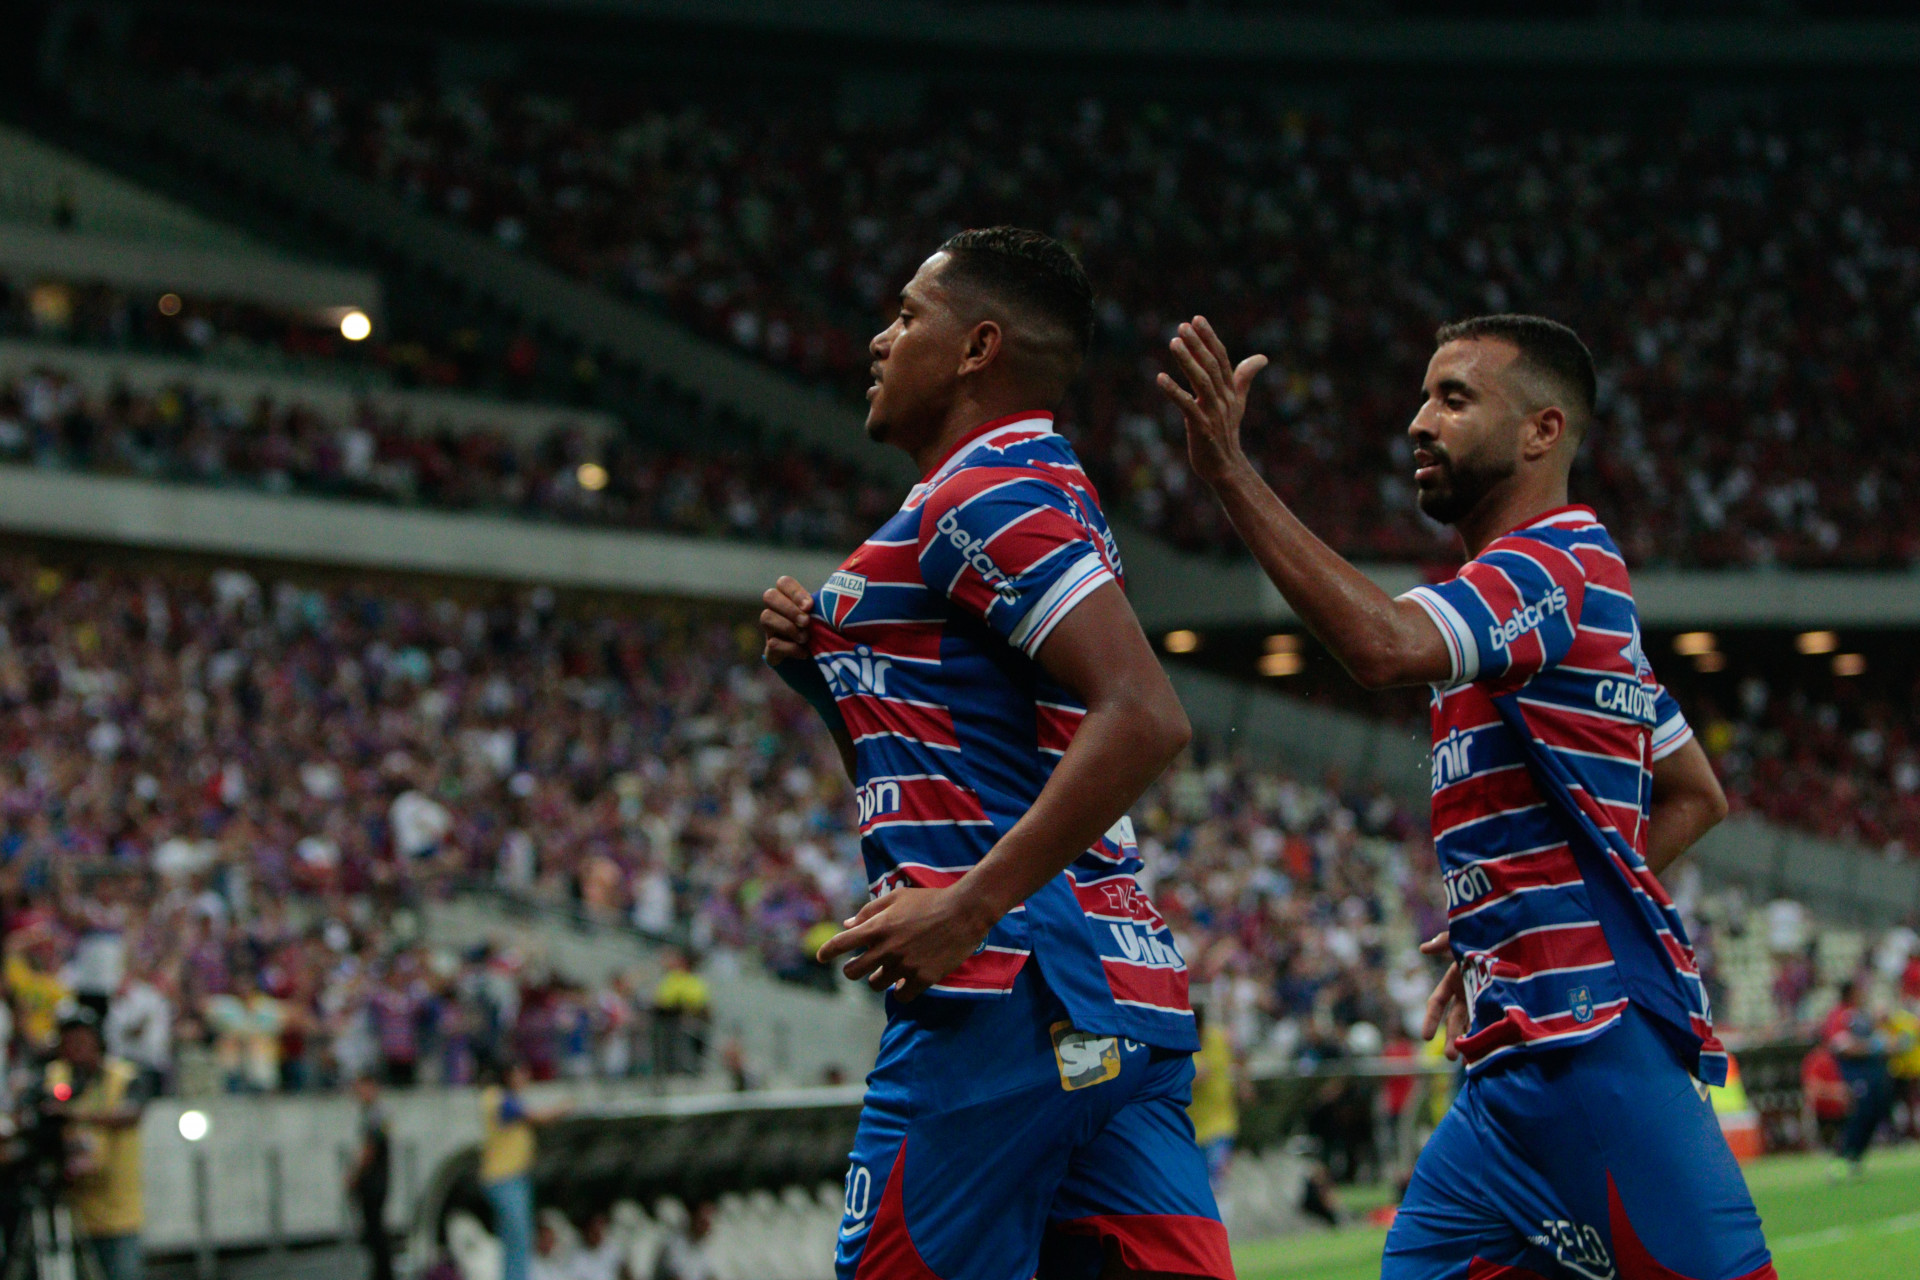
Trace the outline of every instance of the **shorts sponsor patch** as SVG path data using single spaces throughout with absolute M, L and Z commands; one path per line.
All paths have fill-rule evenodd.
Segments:
M 1075 1030 L 1070 1021 L 1060 1021 L 1049 1027 L 1063 1090 L 1073 1091 L 1094 1086 L 1117 1078 L 1122 1070 L 1118 1037 L 1098 1036 Z

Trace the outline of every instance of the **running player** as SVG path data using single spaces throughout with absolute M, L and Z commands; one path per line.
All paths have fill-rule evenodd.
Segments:
M 1040 233 L 1001 227 L 958 234 L 926 261 L 901 293 L 898 317 L 873 340 L 868 435 L 908 452 L 923 475 L 902 506 L 816 593 L 785 577 L 767 594 L 765 659 L 827 719 L 857 790 L 863 850 L 875 897 L 819 955 L 887 994 L 888 1018 L 853 1150 L 836 1266 L 843 1280 L 1028 1280 L 1032 1277 L 1232 1276 L 1227 1242 L 1188 1115 L 1196 1040 L 1184 965 L 1165 923 L 1141 889 L 1128 809 L 1190 738 L 1188 721 L 1122 593 L 1119 555 L 1093 489 L 1051 417 L 1082 362 L 1092 327 L 1092 289 L 1072 255 Z
M 1721 1083 L 1726 1067 L 1683 927 L 1656 875 L 1725 814 L 1725 800 L 1702 749 L 1646 661 L 1624 561 L 1591 509 L 1568 504 L 1568 470 L 1594 414 L 1595 376 L 1590 354 L 1571 329 L 1538 317 L 1493 315 L 1441 328 L 1411 432 L 1421 509 L 1459 529 L 1471 558 L 1454 579 L 1392 599 L 1307 530 L 1260 478 L 1238 443 L 1248 390 L 1265 357 L 1234 364 L 1204 317 L 1182 325 L 1171 349 L 1188 386 L 1162 373 L 1159 385 L 1186 417 L 1190 459 L 1276 586 L 1314 633 L 1364 686 L 1431 684 L 1433 825 L 1451 926 L 1426 949 L 1451 948 L 1455 963 L 1428 1006 L 1428 1035 L 1446 1023 L 1449 1055 L 1467 1060 L 1467 1085 L 1423 1152 L 1386 1243 L 1383 1280 L 1481 1280 L 1576 1276 L 1586 1280 L 1758 1280 L 1775 1275 L 1755 1210 L 1699 1082 Z

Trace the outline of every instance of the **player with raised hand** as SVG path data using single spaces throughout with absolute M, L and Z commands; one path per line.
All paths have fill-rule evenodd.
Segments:
M 862 847 L 875 897 L 819 955 L 888 994 L 888 1018 L 853 1150 L 836 1267 L 843 1280 L 1028 1280 L 1032 1277 L 1232 1276 L 1228 1245 L 1187 1114 L 1196 1042 L 1185 967 L 1165 923 L 1143 891 L 1127 810 L 1189 740 L 1188 720 L 1121 590 L 1121 560 L 1094 491 L 1051 415 L 1081 366 L 1092 330 L 1092 288 L 1070 252 L 1041 233 L 999 227 L 956 235 L 923 264 L 901 293 L 898 317 L 873 340 L 868 435 L 908 452 L 923 475 L 900 509 L 815 592 L 786 577 L 765 594 L 765 660 L 823 714 L 857 788 Z
M 1264 356 L 1235 363 L 1203 316 L 1181 325 L 1170 350 L 1186 385 L 1164 373 L 1157 381 L 1185 418 L 1190 461 L 1294 612 L 1363 686 L 1431 685 L 1433 830 L 1449 908 L 1449 930 L 1426 949 L 1451 949 L 1455 962 L 1429 1004 L 1427 1035 L 1446 1024 L 1449 1055 L 1466 1059 L 1468 1083 L 1422 1153 L 1386 1244 L 1382 1280 L 1476 1280 L 1577 1277 L 1587 1280 L 1760 1280 L 1774 1275 L 1759 1221 L 1701 1084 L 1722 1082 L 1726 1068 L 1685 931 L 1656 875 L 1725 814 L 1726 802 L 1704 753 L 1644 657 L 1626 565 L 1592 510 L 1568 503 L 1568 471 L 1594 416 L 1596 379 L 1590 355 L 1572 330 L 1537 316 L 1486 316 L 1441 328 L 1410 431 L 1421 510 L 1459 530 L 1470 558 L 1454 579 L 1392 598 L 1307 530 L 1263 481 L 1240 447 L 1240 422 Z

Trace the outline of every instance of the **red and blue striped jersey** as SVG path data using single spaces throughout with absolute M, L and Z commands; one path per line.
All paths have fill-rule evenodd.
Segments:
M 1072 739 L 1086 709 L 1073 693 L 1048 677 L 1034 657 L 1062 618 L 1101 585 L 1123 580 L 1118 550 L 1090 481 L 1046 413 L 984 423 L 911 490 L 903 506 L 816 591 L 809 647 L 855 743 L 858 817 L 871 891 L 951 884 L 977 863 L 1032 805 Z M 1076 1028 L 1177 1050 L 1197 1049 L 1185 968 L 1166 923 L 1138 884 L 1139 861 L 1130 823 L 1124 818 L 1059 876 L 995 924 L 981 950 L 929 991 L 934 997 L 1004 997 L 1030 957 L 1066 1006 Z
M 1682 747 L 1693 736 L 1671 695 L 1657 683 L 1644 653 L 1626 566 L 1607 532 L 1588 507 L 1560 508 L 1493 542 L 1449 581 L 1409 592 L 1441 631 L 1450 656 L 1453 676 L 1432 695 L 1432 828 L 1447 897 L 1452 948 L 1466 982 L 1474 1021 L 1461 1047 L 1470 1068 L 1527 1047 L 1575 1045 L 1613 1026 L 1630 1001 L 1665 1023 L 1704 1081 L 1720 1083 L 1726 1070 L 1692 948 L 1669 896 L 1645 863 L 1653 762 Z

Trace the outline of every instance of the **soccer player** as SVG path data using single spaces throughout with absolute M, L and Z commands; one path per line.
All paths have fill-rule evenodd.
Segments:
M 1446 1024 L 1449 1055 L 1466 1059 L 1467 1084 L 1422 1153 L 1386 1244 L 1382 1280 L 1482 1280 L 1577 1276 L 1586 1280 L 1757 1280 L 1774 1276 L 1758 1218 L 1705 1095 L 1727 1070 L 1683 927 L 1656 875 L 1725 814 L 1725 800 L 1703 752 L 1644 656 L 1628 576 L 1620 554 L 1590 508 L 1568 504 L 1568 470 L 1595 414 L 1592 357 L 1571 329 L 1537 316 L 1488 316 L 1442 327 L 1410 433 L 1421 510 L 1458 528 L 1471 558 L 1452 580 L 1393 599 L 1317 539 L 1262 481 L 1238 443 L 1249 388 L 1265 357 L 1234 363 L 1203 316 L 1180 326 L 1171 351 L 1186 385 L 1163 373 L 1158 384 L 1186 419 L 1190 461 L 1293 610 L 1363 686 L 1432 686 L 1432 823 L 1451 927 L 1426 949 L 1450 948 L 1455 962 L 1429 1003 L 1427 1035 Z
M 1184 965 L 1165 923 L 1136 880 L 1141 866 L 1126 811 L 1191 737 L 1186 716 L 1122 592 L 1121 560 L 1094 491 L 1051 417 L 1082 362 L 1092 328 L 1092 288 L 1064 247 L 1032 231 L 996 228 L 961 232 L 925 261 L 900 294 L 898 318 L 873 339 L 868 436 L 907 451 L 923 475 L 898 511 L 815 592 L 786 577 L 765 595 L 765 659 L 827 719 L 857 790 L 862 847 L 875 896 L 819 954 L 887 995 L 888 1018 L 852 1152 L 836 1268 L 844 1280 L 1028 1280 L 1032 1277 L 1232 1276 L 1226 1238 L 1187 1114 L 1197 1045 Z

